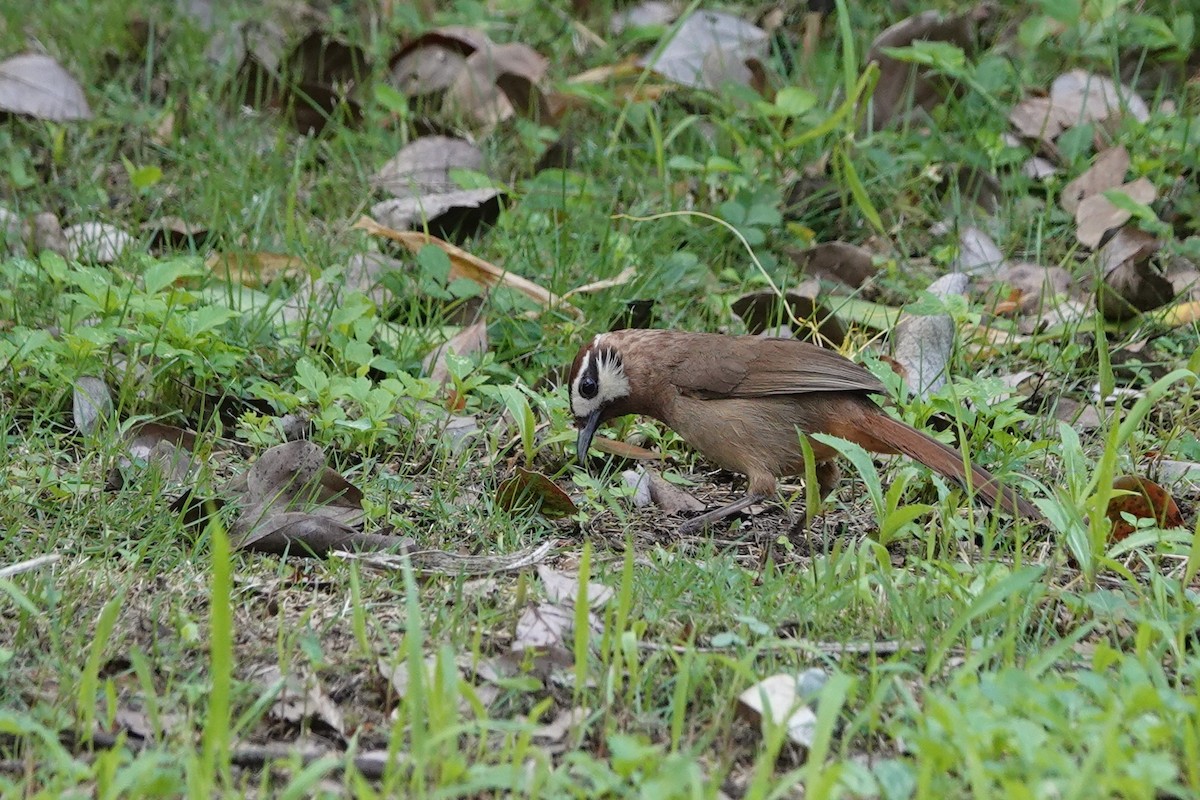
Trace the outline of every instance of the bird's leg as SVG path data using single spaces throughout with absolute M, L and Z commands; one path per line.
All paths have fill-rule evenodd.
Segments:
M 711 524 L 727 518 L 767 498 L 767 494 L 757 493 L 747 493 L 744 497 L 732 503 L 705 513 L 689 520 L 682 525 L 679 530 L 680 535 L 691 535 Z

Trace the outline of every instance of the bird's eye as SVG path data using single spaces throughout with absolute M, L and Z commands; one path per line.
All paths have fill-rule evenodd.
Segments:
M 585 399 L 594 399 L 598 393 L 598 383 L 594 377 L 586 376 L 579 381 L 578 389 L 580 396 Z

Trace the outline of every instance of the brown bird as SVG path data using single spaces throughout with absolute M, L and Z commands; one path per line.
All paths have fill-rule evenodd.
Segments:
M 576 355 L 569 374 L 570 401 L 578 432 L 577 455 L 586 467 L 586 455 L 599 424 L 627 414 L 642 414 L 662 421 L 713 463 L 748 476 L 748 492 L 742 499 L 687 521 L 680 532 L 693 532 L 775 494 L 778 477 L 804 474 L 803 454 L 797 432 L 830 434 L 882 454 L 902 453 L 983 496 L 988 503 L 1018 515 L 1040 519 L 1037 509 L 980 467 L 971 465 L 969 476 L 961 453 L 887 414 L 868 395 L 884 393 L 884 385 L 865 368 L 828 349 L 793 340 L 645 329 L 627 329 L 597 335 Z M 839 475 L 834 448 L 811 440 L 821 496 L 833 490 Z

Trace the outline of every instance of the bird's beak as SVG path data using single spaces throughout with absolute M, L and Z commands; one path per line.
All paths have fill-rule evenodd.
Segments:
M 600 411 L 596 410 L 586 418 L 584 424 L 580 426 L 577 441 L 577 457 L 580 465 L 587 471 L 587 455 L 593 438 L 600 423 Z

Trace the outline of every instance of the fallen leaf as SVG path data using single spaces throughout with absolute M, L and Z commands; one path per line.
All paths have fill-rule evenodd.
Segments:
M 1062 133 L 1075 123 L 1076 119 L 1065 109 L 1055 105 L 1051 98 L 1035 96 L 1023 99 L 1010 110 L 1008 117 L 1010 123 L 1025 137 L 1051 143 Z
M 166 216 L 143 223 L 139 230 L 151 233 L 150 247 L 154 249 L 179 249 L 198 250 L 203 248 L 207 241 L 209 234 L 208 228 L 190 223 L 178 217 Z
M 742 692 L 738 698 L 739 711 L 762 725 L 765 733 L 766 723 L 786 726 L 789 740 L 804 748 L 810 747 L 815 739 L 817 718 L 812 705 L 829 677 L 824 670 L 813 668 L 798 674 L 776 674 L 762 680 Z
M 218 279 L 230 281 L 247 287 L 258 288 L 267 286 L 276 280 L 283 279 L 295 280 L 308 275 L 308 267 L 300 257 L 268 252 L 226 252 L 210 255 L 205 262 L 205 267 Z
M 832 241 L 819 244 L 803 250 L 788 250 L 787 254 L 800 271 L 813 277 L 837 281 L 853 288 L 859 288 L 877 272 L 871 253 L 862 247 L 839 241 Z
M 1149 108 L 1137 92 L 1124 85 L 1117 84 L 1110 78 L 1080 69 L 1074 69 L 1060 75 L 1052 82 L 1050 89 L 1050 100 L 1075 124 L 1100 121 L 1114 115 L 1127 112 L 1139 122 L 1145 122 L 1149 117 Z
M 564 573 L 540 563 L 537 567 L 537 573 L 546 591 L 549 602 L 573 606 L 579 596 L 580 587 L 578 575 Z M 588 607 L 594 610 L 601 607 L 614 597 L 615 591 L 610 587 L 599 583 L 589 582 L 586 590 Z
M 907 315 L 897 324 L 893 334 L 893 357 L 903 368 L 902 376 L 915 396 L 925 399 L 947 382 L 950 357 L 952 353 L 955 335 L 955 324 L 948 314 Z M 969 279 L 962 273 L 951 273 L 940 278 L 928 287 L 927 292 L 939 297 L 965 294 Z
M 1080 432 L 1087 432 L 1099 429 L 1103 425 L 1099 410 L 1093 404 L 1086 404 L 1067 397 L 1060 397 L 1054 405 L 1054 418 L 1070 425 Z
M 501 210 L 500 191 L 495 188 L 459 189 L 416 197 L 395 198 L 379 202 L 371 207 L 371 214 L 388 227 L 397 230 L 421 228 L 440 238 L 463 240 L 471 237 L 482 227 L 490 225 L 498 218 Z
M 516 113 L 536 119 L 550 116 L 545 100 L 537 86 L 547 72 L 550 61 L 523 43 L 510 43 L 502 45 L 489 45 L 478 49 L 466 58 L 464 66 L 447 88 L 444 100 L 444 110 L 465 117 L 478 128 L 490 128 Z M 501 77 L 506 78 L 506 84 L 501 85 Z
M 79 83 L 56 61 L 46 54 L 29 53 L 10 57 L 0 63 L 0 111 L 55 122 L 64 122 L 92 119 L 92 113 Z
M 1174 295 L 1171 283 L 1155 269 L 1151 257 L 1159 250 L 1160 242 L 1152 235 L 1132 226 L 1127 226 L 1120 229 L 1105 245 L 1096 256 L 1102 276 L 1102 282 L 1096 294 L 1096 305 L 1105 319 L 1116 321 L 1126 320 L 1169 303 Z
M 1042 310 L 1054 305 L 1055 299 L 1068 293 L 1073 280 L 1069 272 L 1060 267 L 1049 267 L 1026 262 L 1007 263 L 992 276 L 980 282 L 981 286 L 1008 286 L 1017 293 L 1014 302 L 1014 309 L 1024 314 Z
M 51 212 L 42 212 L 35 215 L 33 221 L 33 244 L 36 251 L 50 251 L 69 258 L 69 247 L 65 237 L 63 229 L 57 216 Z
M 651 505 L 653 501 L 650 491 L 650 481 L 648 472 L 639 468 L 622 471 L 622 480 L 635 491 L 630 499 L 635 508 L 645 508 Z
M 322 30 L 312 30 L 293 47 L 281 72 L 298 85 L 321 85 L 330 86 L 340 83 L 361 81 L 367 73 L 368 56 L 360 47 L 337 38 Z
M 618 35 L 628 29 L 668 25 L 677 18 L 679 11 L 675 4 L 658 0 L 649 0 L 615 11 L 611 16 L 609 22 L 609 32 L 614 35 Z
M 719 90 L 725 81 L 732 80 L 743 85 L 749 85 L 753 75 L 744 65 L 748 59 L 768 60 L 770 53 L 769 35 L 760 28 L 734 15 L 719 11 L 696 10 L 674 29 L 666 45 L 639 59 L 638 66 L 646 67 L 671 80 L 692 88 Z
M 465 68 L 467 57 L 479 49 L 489 46 L 492 42 L 483 32 L 460 26 L 448 26 L 427 32 L 405 44 L 392 58 L 389 65 L 389 84 L 410 97 L 421 97 L 444 91 L 450 87 L 460 72 Z
M 1081 244 L 1094 250 L 1099 246 L 1104 236 L 1108 231 L 1123 225 L 1132 217 L 1131 212 L 1115 205 L 1103 194 L 1095 194 L 1082 199 L 1075 212 L 1077 226 L 1076 237 Z M 1143 204 L 1150 204 L 1156 197 L 1155 187 L 1149 179 L 1143 177 L 1115 188 L 1135 202 Z
M 267 665 L 253 671 L 250 677 L 269 691 L 276 690 L 280 692 L 269 710 L 270 716 L 278 721 L 300 726 L 304 722 L 317 722 L 341 736 L 345 735 L 344 719 L 338 706 L 325 694 L 317 678 L 311 675 L 303 677 L 292 675 L 284 676 L 277 665 Z
M 845 341 L 846 329 L 832 311 L 817 299 L 820 293 L 820 283 L 811 279 L 780 297 L 772 290 L 763 290 L 745 294 L 732 303 L 731 309 L 744 322 L 749 333 L 754 335 L 773 334 L 781 326 L 789 330 L 797 339 L 808 340 L 837 347 Z
M 100 378 L 92 376 L 82 376 L 74 382 L 72 398 L 73 420 L 77 431 L 85 435 L 90 435 L 97 429 L 100 423 L 112 416 L 114 404 L 106 383 Z
M 423 361 L 423 370 L 427 373 L 430 380 L 444 386 L 450 379 L 450 373 L 445 359 L 450 352 L 459 357 L 472 357 L 487 352 L 489 345 L 486 320 L 482 319 L 465 328 L 428 354 Z
M 438 135 L 419 138 L 402 148 L 371 177 L 371 184 L 398 198 L 420 197 L 461 190 L 451 176 L 451 171 L 456 169 L 482 172 L 485 166 L 484 155 L 478 147 L 464 139 Z
M 958 254 L 954 262 L 955 270 L 970 275 L 996 273 L 1005 262 L 1004 256 L 989 234 L 974 226 L 966 226 L 960 231 Z
M 578 294 L 589 294 L 625 285 L 638 276 L 637 268 L 632 265 L 622 270 L 618 275 L 613 278 L 600 280 L 580 286 L 565 293 L 562 298 L 566 300 Z
M 1110 189 L 1121 187 L 1130 165 L 1130 155 L 1122 144 L 1108 149 L 1097 155 L 1089 168 L 1063 188 L 1060 200 L 1061 207 L 1069 213 L 1075 214 L 1082 200 Z
M 597 435 L 592 439 L 592 449 L 605 454 L 632 460 L 661 460 L 665 457 L 660 453 L 628 443 Z
M 388 680 L 398 700 L 406 697 L 411 679 L 411 675 L 407 660 L 395 661 L 391 658 L 380 656 L 377 661 L 378 668 L 381 676 Z M 430 683 L 438 664 L 437 655 L 426 655 L 421 665 L 423 672 L 422 678 L 427 687 Z
M 538 472 L 521 467 L 517 467 L 513 476 L 503 481 L 497 489 L 496 502 L 507 511 L 513 511 L 531 502 L 542 515 L 551 519 L 571 516 L 577 513 L 578 509 L 567 494 L 546 476 Z
M 539 304 L 547 307 L 562 308 L 578 318 L 583 316 L 580 310 L 535 283 L 483 260 L 445 241 L 418 231 L 399 231 L 388 228 L 364 215 L 353 227 L 398 242 L 415 254 L 424 246 L 431 245 L 438 247 L 449 255 L 451 263 L 450 279 L 467 278 L 485 286 L 506 286 L 521 292 Z
M 106 223 L 87 222 L 66 227 L 62 232 L 66 243 L 66 256 L 72 260 L 104 264 L 108 264 L 113 262 L 134 243 L 133 237 L 118 226 Z
M 649 479 L 649 486 L 651 498 L 655 504 L 667 514 L 676 514 L 702 511 L 707 507 L 704 503 L 680 487 L 668 481 L 654 469 L 645 469 Z
M 573 608 L 553 603 L 545 602 L 527 606 L 523 611 L 517 623 L 512 648 L 514 650 L 563 648 L 566 634 L 572 628 L 574 615 Z
M 870 130 L 879 130 L 894 122 L 909 118 L 914 110 L 929 111 L 944 100 L 948 81 L 944 75 L 919 64 L 907 63 L 887 54 L 886 49 L 907 47 L 918 41 L 932 41 L 949 43 L 968 53 L 972 50 L 976 11 L 947 18 L 937 11 L 926 11 L 905 19 L 887 28 L 875 38 L 867 54 L 867 60 L 879 63 L 879 78 L 871 99 Z
M 552 721 L 536 728 L 532 733 L 532 738 L 546 744 L 560 744 L 564 742 L 572 731 L 581 726 L 590 714 L 590 709 L 582 707 L 561 710 Z
M 1158 484 L 1146 478 L 1130 475 L 1118 477 L 1112 487 L 1120 493 L 1110 499 L 1106 513 L 1112 524 L 1111 541 L 1121 541 L 1135 531 L 1135 526 L 1123 518 L 1124 513 L 1139 519 L 1153 519 L 1156 527 L 1164 529 L 1184 527 L 1184 521 L 1179 509 L 1171 495 Z

